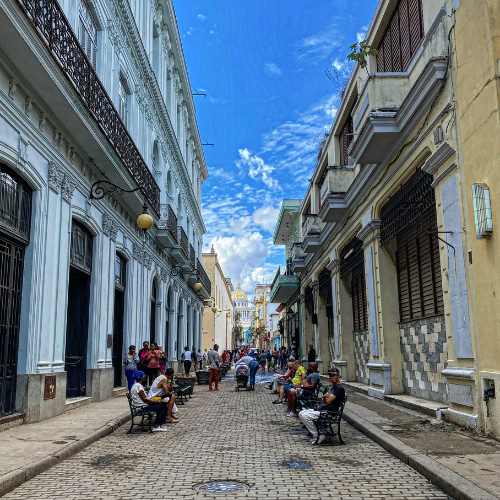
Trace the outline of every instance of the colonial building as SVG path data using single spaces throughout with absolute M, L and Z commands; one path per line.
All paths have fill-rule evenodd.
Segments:
M 270 343 L 269 324 L 269 315 L 270 295 L 271 285 L 264 283 L 255 285 L 255 290 L 253 304 L 252 325 L 255 329 L 254 345 L 260 349 L 267 349 Z
M 232 284 L 230 279 L 225 277 L 213 246 L 208 253 L 202 253 L 202 262 L 205 270 L 210 281 L 213 294 L 211 307 L 205 307 L 203 313 L 203 348 L 208 350 L 213 348 L 214 344 L 218 344 L 221 353 L 223 349 L 232 350 L 233 334 L 232 330 L 233 326 L 233 304 L 232 300 L 233 290 Z
M 283 344 L 287 346 L 295 345 L 302 356 L 306 351 L 301 343 L 302 337 L 301 332 L 303 311 L 302 306 L 303 298 L 300 297 L 300 279 L 298 275 L 301 270 L 297 261 L 292 272 L 292 249 L 295 256 L 304 255 L 300 248 L 300 209 L 302 200 L 296 199 L 284 199 L 281 205 L 279 214 L 273 237 L 273 244 L 285 247 L 285 266 L 278 269 L 271 286 L 270 298 L 272 302 L 282 303 L 280 320 L 285 327 L 286 339 L 282 339 Z
M 0 247 L 0 356 L 3 368 L 0 372 L 0 415 L 22 412 L 26 421 L 38 421 L 64 412 L 66 398 L 85 396 L 96 402 L 112 396 L 114 387 L 123 385 L 122 357 L 130 343 L 141 347 L 143 340 L 156 341 L 164 347 L 170 363 L 177 363 L 183 345 L 202 346 L 202 301 L 211 295 L 210 283 L 201 265 L 202 236 L 206 230 L 201 215 L 201 185 L 208 175 L 198 131 L 181 41 L 171 0 L 124 2 L 117 0 L 0 0 Z M 144 206 L 154 220 L 150 230 L 139 229 L 136 220 Z M 202 288 L 196 292 L 193 285 L 201 280 Z
M 481 18 L 471 23 L 476 14 L 468 13 L 459 1 L 380 0 L 366 35 L 369 46 L 378 51 L 357 62 L 348 81 L 327 140 L 318 155 L 318 163 L 300 207 L 300 231 L 291 250 L 291 271 L 300 276 L 300 304 L 302 308 L 301 346 L 314 343 L 324 372 L 333 364 L 341 368 L 344 379 L 365 384 L 370 395 L 383 398 L 385 394 L 403 393 L 432 401 L 446 408 L 447 418 L 477 428 L 478 414 L 484 411 L 482 391 L 476 369 L 478 340 L 475 325 L 479 310 L 475 310 L 469 220 L 473 220 L 470 183 L 487 183 L 488 171 L 483 169 L 478 180 L 475 153 L 481 151 L 486 164 L 494 165 L 495 150 L 487 160 L 486 131 L 478 142 L 469 141 L 469 165 L 465 165 L 461 149 L 461 111 L 457 107 L 455 56 L 461 65 L 474 59 L 469 46 L 477 44 L 478 73 L 468 64 L 461 74 L 466 85 L 462 99 L 464 107 L 474 101 L 474 74 L 489 74 L 494 83 L 494 58 L 472 34 L 488 30 L 484 40 L 494 37 L 494 13 L 482 2 Z M 481 117 L 498 116 L 496 100 L 489 108 L 481 107 Z M 456 38 L 462 44 L 463 58 L 456 55 L 452 42 Z M 478 254 L 487 253 L 488 241 L 477 241 Z M 469 138 L 480 117 L 467 120 Z M 485 322 L 485 339 L 491 323 L 491 317 Z M 497 376 L 484 374 L 484 378 L 493 381 Z M 486 343 L 493 356 L 494 346 Z M 492 362 L 484 370 L 493 371 Z M 469 184 L 465 180 L 469 168 Z
M 248 298 L 246 294 L 241 288 L 241 282 L 238 280 L 236 289 L 232 294 L 233 306 L 234 314 L 240 314 L 240 323 L 242 327 L 243 331 L 243 343 L 248 344 L 248 331 L 251 325 L 252 309 L 249 305 Z

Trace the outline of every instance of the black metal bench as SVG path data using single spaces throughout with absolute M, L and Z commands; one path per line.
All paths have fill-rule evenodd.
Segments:
M 342 416 L 345 404 L 348 401 L 346 396 L 338 411 L 334 412 L 325 410 L 320 411 L 320 416 L 313 421 L 318 431 L 318 435 L 324 435 L 328 438 L 329 444 L 333 444 L 330 439 L 331 437 L 338 436 L 340 445 L 345 445 L 345 443 L 342 439 L 341 434 L 341 424 Z M 337 426 L 337 431 L 334 431 L 333 426 Z
M 175 400 L 177 405 L 184 405 L 187 400 L 192 396 L 190 394 L 191 390 L 191 386 L 188 384 L 184 382 L 178 382 L 177 380 L 177 386 L 174 391 L 176 398 Z
M 147 427 L 149 428 L 149 432 L 152 433 L 152 429 L 153 419 L 156 415 L 156 412 L 150 410 L 146 407 L 138 408 L 134 407 L 131 395 L 128 393 L 126 394 L 131 412 L 131 424 L 130 428 L 127 433 L 129 434 L 132 433 L 133 427 L 137 426 L 142 428 Z M 133 420 L 139 418 L 142 420 L 137 423 Z
M 302 396 L 297 398 L 298 406 L 302 409 L 312 409 L 316 404 L 320 403 L 323 399 L 322 400 L 323 395 L 327 392 L 329 388 L 325 384 L 318 383 L 314 391 L 314 397 L 308 398 Z

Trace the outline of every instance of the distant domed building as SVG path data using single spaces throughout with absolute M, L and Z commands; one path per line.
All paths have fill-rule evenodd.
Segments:
M 241 283 L 242 282 L 238 281 L 236 290 L 232 294 L 232 299 L 235 309 L 235 311 L 241 313 L 241 322 L 245 336 L 245 340 L 248 338 L 246 333 L 251 325 L 251 312 L 252 310 L 248 303 L 248 298 L 245 292 L 241 288 Z

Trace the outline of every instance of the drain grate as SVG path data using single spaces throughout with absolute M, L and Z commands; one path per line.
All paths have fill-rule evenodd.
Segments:
M 281 464 L 282 466 L 294 469 L 307 469 L 311 467 L 311 465 L 309 462 L 293 461 L 283 461 Z
M 249 489 L 248 485 L 239 482 L 227 481 L 218 481 L 214 482 L 204 483 L 199 485 L 194 489 L 198 492 L 206 492 L 210 493 L 214 495 L 224 495 L 237 492 L 241 492 L 246 491 Z

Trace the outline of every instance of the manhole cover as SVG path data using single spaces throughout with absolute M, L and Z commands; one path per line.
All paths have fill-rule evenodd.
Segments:
M 230 493 L 247 491 L 249 488 L 246 484 L 238 482 L 226 481 L 217 481 L 215 482 L 204 483 L 199 485 L 194 489 L 198 492 L 207 492 L 216 495 L 221 495 L 230 494 Z
M 104 456 L 98 457 L 96 460 L 91 463 L 94 466 L 101 467 L 105 467 L 112 463 L 116 461 L 118 461 L 123 457 L 119 456 L 111 455 L 106 455 Z
M 309 462 L 291 461 L 283 461 L 281 464 L 282 466 L 294 469 L 307 469 L 311 467 L 311 465 Z

